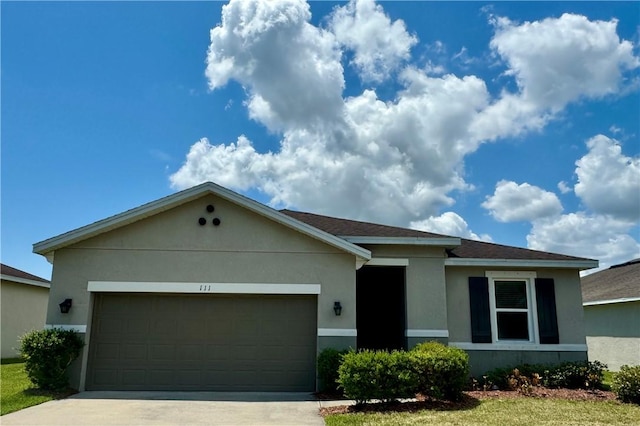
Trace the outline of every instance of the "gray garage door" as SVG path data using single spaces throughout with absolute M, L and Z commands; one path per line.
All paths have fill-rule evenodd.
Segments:
M 315 387 L 316 323 L 316 296 L 244 295 L 107 294 L 96 294 L 91 332 L 86 386 L 87 390 L 199 390 L 222 391 L 312 391 Z

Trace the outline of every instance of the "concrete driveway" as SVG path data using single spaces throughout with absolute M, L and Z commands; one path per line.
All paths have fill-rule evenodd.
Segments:
M 212 392 L 102 392 L 95 391 L 79 393 L 63 400 L 52 401 L 0 417 L 1 425 L 178 425 L 197 424 L 220 425 L 325 425 L 318 413 L 321 406 L 331 405 L 331 402 L 319 402 L 312 394 L 302 393 L 234 393 Z M 348 404 L 346 400 L 339 404 Z

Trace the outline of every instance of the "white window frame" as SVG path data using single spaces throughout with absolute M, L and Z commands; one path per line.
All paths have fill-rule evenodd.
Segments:
M 532 271 L 486 271 L 485 275 L 488 279 L 489 285 L 489 303 L 491 315 L 492 342 L 496 344 L 512 344 L 516 343 L 529 344 L 537 344 L 539 339 L 535 285 L 536 272 Z M 495 293 L 495 281 L 525 281 L 527 301 L 527 309 L 496 308 Z M 498 335 L 497 312 L 524 312 L 527 311 L 528 330 L 529 340 L 524 340 L 506 339 L 500 340 Z

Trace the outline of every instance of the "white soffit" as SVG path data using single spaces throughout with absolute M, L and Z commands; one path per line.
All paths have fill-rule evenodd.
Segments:
M 224 199 L 247 209 L 313 238 L 366 260 L 371 259 L 371 252 L 352 243 L 297 220 L 260 203 L 211 182 L 207 182 L 196 186 L 99 221 L 37 243 L 33 245 L 33 252 L 50 258 L 51 253 L 55 250 L 146 218 L 201 197 L 209 193 Z
M 283 294 L 316 295 L 321 293 L 321 286 L 318 284 L 284 284 L 262 283 L 199 283 L 177 282 L 130 282 L 108 281 L 89 281 L 86 289 L 90 292 L 118 292 L 155 293 L 177 293 L 200 294 Z

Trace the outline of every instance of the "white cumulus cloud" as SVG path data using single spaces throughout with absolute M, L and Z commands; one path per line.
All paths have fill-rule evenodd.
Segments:
M 546 217 L 559 215 L 563 209 L 559 200 L 555 194 L 544 190 L 538 187 L 525 183 L 519 185 L 515 182 L 502 180 L 496 184 L 495 192 L 482 203 L 482 207 L 488 210 L 493 217 L 500 222 L 531 221 Z
M 402 62 L 410 58 L 410 48 L 417 43 L 417 38 L 407 32 L 404 22 L 400 20 L 392 21 L 385 13 L 382 7 L 378 5 L 372 0 L 350 1 L 346 6 L 336 8 L 332 16 L 330 27 L 339 42 L 354 53 L 353 62 L 364 81 L 379 82 L 388 78 L 389 74 L 398 68 Z
M 557 111 L 570 102 L 581 97 L 599 97 L 617 92 L 623 82 L 623 71 L 640 66 L 640 61 L 633 53 L 633 44 L 625 40 L 621 41 L 616 31 L 618 20 L 602 21 L 591 21 L 585 16 L 565 13 L 560 18 L 548 18 L 540 21 L 528 22 L 519 25 L 506 18 L 496 18 L 496 34 L 491 42 L 491 47 L 507 62 L 509 67 L 507 74 L 514 76 L 524 99 L 532 102 L 537 106 Z
M 409 55 L 417 40 L 400 20 L 393 21 L 371 0 L 353 1 L 334 9 L 324 28 L 312 25 L 309 5 L 301 0 L 232 0 L 222 8 L 222 21 L 211 30 L 205 75 L 212 91 L 234 81 L 242 85 L 246 93 L 244 104 L 251 118 L 281 138 L 279 145 L 268 152 L 260 152 L 252 140 L 239 135 L 234 140 L 213 144 L 204 138 L 192 144 L 181 168 L 169 178 L 176 190 L 210 180 L 237 190 L 260 190 L 274 206 L 292 207 L 333 215 L 405 226 L 429 218 L 455 203 L 451 193 L 472 188 L 465 180 L 464 161 L 484 142 L 543 127 L 551 117 L 546 109 L 556 104 L 530 94 L 533 89 L 541 86 L 532 74 L 541 63 L 561 74 L 566 68 L 553 62 L 559 54 L 554 47 L 545 58 L 545 49 L 534 44 L 531 57 L 512 43 L 514 39 L 526 42 L 520 32 L 533 39 L 547 29 L 531 22 L 521 26 L 505 21 L 496 27 L 496 35 L 491 46 L 508 64 L 519 85 L 519 93 L 504 92 L 493 99 L 484 81 L 475 75 L 433 74 L 433 66 L 418 67 Z M 621 73 L 638 62 L 615 33 L 615 23 L 562 18 L 541 23 L 567 28 L 595 25 L 600 31 L 588 39 L 605 45 L 600 49 L 585 49 L 581 61 L 587 62 L 601 54 L 614 61 L 603 72 L 614 77 L 600 79 L 601 73 L 581 72 L 586 80 L 559 98 L 565 102 L 585 96 L 605 95 L 620 85 Z M 385 81 L 398 90 L 384 101 L 373 88 L 346 98 L 343 64 L 350 59 L 363 80 Z M 517 213 L 503 212 L 501 206 L 489 207 L 508 220 L 527 220 L 562 211 L 554 195 L 541 190 L 542 201 L 528 202 L 530 209 Z M 572 31 L 567 31 L 572 42 L 561 47 L 568 52 L 580 45 Z M 601 51 L 611 49 L 609 57 Z
M 588 153 L 576 162 L 577 167 L 575 171 L 579 181 L 575 186 L 574 190 L 577 196 L 594 212 L 630 220 L 640 220 L 640 157 L 632 158 L 624 155 L 620 144 L 615 140 L 602 135 L 597 135 L 587 141 Z
M 533 249 L 567 254 L 576 256 L 596 259 L 600 261 L 600 269 L 640 256 L 640 244 L 628 233 L 634 225 L 632 222 L 620 220 L 605 215 L 589 215 L 582 212 L 566 214 L 559 217 L 534 221 L 531 233 L 527 236 L 528 246 Z
M 492 241 L 491 237 L 486 234 L 479 235 L 473 232 L 468 226 L 467 222 L 455 212 L 446 212 L 439 216 L 433 216 L 423 220 L 410 222 L 410 228 L 418 230 L 475 240 L 479 240 L 488 242 Z

